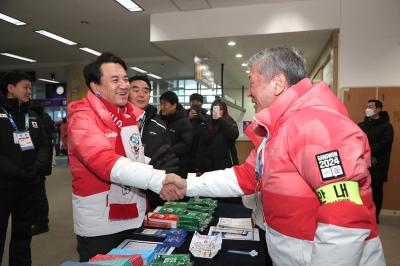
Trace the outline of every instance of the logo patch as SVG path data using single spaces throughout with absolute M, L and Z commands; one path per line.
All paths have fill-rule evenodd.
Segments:
M 332 150 L 334 151 L 330 151 L 320 154 L 315 155 L 317 161 L 321 176 L 323 182 L 324 181 L 344 177 L 345 173 L 340 158 L 338 150 Z
M 0 118 L 7 118 L 7 115 L 5 114 L 0 114 Z
M 129 143 L 131 147 L 131 151 L 133 152 L 135 160 L 138 160 L 139 156 L 140 146 L 140 135 L 136 133 L 133 133 L 130 138 L 129 141 Z
M 34 128 L 38 128 L 37 122 L 33 121 L 31 122 L 32 124 L 33 129 Z

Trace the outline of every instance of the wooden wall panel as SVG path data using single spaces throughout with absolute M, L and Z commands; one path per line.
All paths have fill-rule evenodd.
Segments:
M 383 104 L 383 110 L 387 111 L 390 117 L 391 123 L 393 127 L 394 131 L 394 139 L 392 147 L 390 166 L 389 170 L 388 181 L 384 187 L 384 192 L 383 209 L 396 210 L 400 210 L 400 195 L 399 197 L 400 189 L 400 137 L 400 87 L 394 87 L 390 88 L 378 88 L 378 98 Z
M 364 120 L 366 106 L 369 99 L 376 99 L 377 95 L 377 88 L 352 88 L 347 91 L 345 91 L 344 96 L 344 103 L 349 113 L 350 118 L 355 122 L 358 123 Z
M 248 156 L 250 152 L 254 147 L 254 146 L 251 141 L 247 140 L 237 140 L 236 143 L 236 147 L 238 155 L 239 164 L 241 164 L 245 161 Z

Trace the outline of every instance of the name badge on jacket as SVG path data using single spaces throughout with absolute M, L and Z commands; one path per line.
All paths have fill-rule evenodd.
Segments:
M 19 131 L 15 133 L 18 140 L 18 142 L 20 146 L 22 151 L 31 150 L 35 149 L 34 148 L 34 146 L 32 140 L 30 136 L 29 131 Z

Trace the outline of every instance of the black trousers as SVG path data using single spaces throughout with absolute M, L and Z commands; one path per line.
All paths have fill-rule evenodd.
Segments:
M 376 218 L 379 223 L 379 215 L 382 207 L 383 201 L 383 188 L 385 181 L 381 179 L 377 178 L 372 178 L 372 182 L 371 184 L 373 196 L 373 200 L 375 204 L 376 210 Z
M 46 178 L 47 177 L 44 176 L 40 177 L 40 184 L 38 187 L 34 196 L 34 202 L 36 211 L 35 212 L 35 218 L 34 223 L 40 225 L 47 225 L 49 221 L 49 205 L 47 197 L 45 184 Z
M 10 215 L 11 217 L 11 237 L 9 245 L 9 266 L 23 266 L 32 264 L 31 257 L 31 226 L 33 223 L 34 217 L 33 198 L 34 194 L 38 188 L 38 185 L 32 185 L 30 186 L 15 188 L 0 189 L 0 262 L 2 261 L 5 243 L 7 228 Z
M 87 237 L 77 236 L 77 251 L 80 258 L 80 262 L 87 262 L 91 258 L 98 254 L 107 254 L 111 250 L 116 247 L 124 240 L 130 238 L 135 229 L 131 229 L 133 230 L 128 230 L 113 234 L 101 236 L 91 237 Z

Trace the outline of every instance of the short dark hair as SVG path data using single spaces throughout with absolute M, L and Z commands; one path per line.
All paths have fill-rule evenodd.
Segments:
M 190 101 L 197 100 L 201 102 L 203 105 L 204 98 L 201 94 L 197 93 L 194 93 L 190 95 L 190 99 L 189 99 Z
M 148 79 L 147 75 L 136 75 L 134 76 L 129 78 L 129 83 L 130 83 L 134 81 L 139 80 L 146 82 L 151 92 L 152 87 L 151 89 L 151 84 L 149 78 Z
M 91 91 L 90 85 L 91 81 L 97 84 L 100 84 L 100 80 L 102 75 L 101 70 L 101 65 L 107 63 L 113 63 L 120 64 L 125 70 L 126 72 L 127 68 L 125 62 L 119 57 L 109 52 L 108 52 L 101 54 L 96 60 L 90 63 L 85 66 L 83 72 L 86 84 L 89 88 Z
M 2 96 L 7 97 L 7 89 L 9 84 L 11 84 L 15 86 L 18 83 L 23 80 L 27 80 L 32 81 L 31 78 L 32 77 L 25 72 L 21 71 L 13 71 L 5 74 L 2 78 L 1 84 L 0 87 L 0 92 L 4 95 Z
M 160 97 L 160 102 L 163 101 L 169 102 L 171 104 L 179 104 L 179 99 L 177 95 L 172 91 L 165 91 Z
M 369 102 L 368 103 L 374 102 L 372 103 L 374 103 L 376 108 L 381 108 L 382 110 L 383 106 L 382 102 L 376 99 L 371 99 L 367 101 Z

